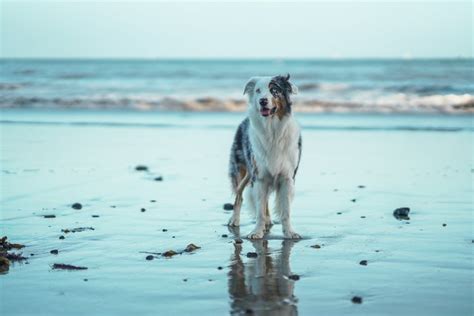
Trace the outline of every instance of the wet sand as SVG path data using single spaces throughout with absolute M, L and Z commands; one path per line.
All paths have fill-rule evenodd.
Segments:
M 275 224 L 264 241 L 249 241 L 243 237 L 252 229 L 253 222 L 244 211 L 240 229 L 230 231 L 225 224 L 231 214 L 222 207 L 231 200 L 227 169 L 228 154 L 234 130 L 243 114 L 207 114 L 84 112 L 1 111 L 1 234 L 27 247 L 21 249 L 28 263 L 14 263 L 7 274 L 0 275 L 0 312 L 6 315 L 65 315 L 102 314 L 187 315 L 192 314 L 213 315 L 254 313 L 260 315 L 469 315 L 473 313 L 472 218 L 473 133 L 471 116 L 299 115 L 303 127 L 304 151 L 296 185 L 293 218 L 294 228 L 305 238 L 298 242 L 282 240 L 281 225 Z M 398 220 L 391 214 L 398 207 L 410 207 L 409 220 Z M 169 250 L 181 252 L 190 242 L 202 248 L 168 257 L 160 255 Z M 55 263 L 74 265 L 88 269 L 70 271 L 52 268 Z M 94 228 L 66 233 L 63 229 Z M 148 166 L 148 170 L 136 171 L 138 165 Z M 80 209 L 70 207 L 76 202 L 82 204 Z M 233 240 L 240 237 L 242 244 Z

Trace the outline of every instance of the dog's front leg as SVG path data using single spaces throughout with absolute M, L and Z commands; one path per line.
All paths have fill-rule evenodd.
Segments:
M 264 233 L 265 229 L 266 210 L 269 192 L 269 184 L 262 179 L 258 179 L 254 184 L 253 191 L 254 197 L 256 201 L 256 225 L 254 229 L 248 236 L 249 239 L 259 239 L 263 238 Z
M 290 205 L 293 197 L 294 187 L 294 183 L 293 179 L 283 177 L 279 179 L 276 194 L 276 207 L 277 213 L 279 213 L 281 217 L 282 227 L 283 233 L 285 238 L 290 239 L 299 239 L 302 237 L 294 231 L 291 225 L 290 216 Z

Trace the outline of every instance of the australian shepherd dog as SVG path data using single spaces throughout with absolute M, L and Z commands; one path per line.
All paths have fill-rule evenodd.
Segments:
M 269 195 L 275 191 L 275 208 L 274 213 L 281 221 L 284 237 L 288 239 L 298 239 L 302 237 L 293 230 L 290 220 L 290 205 L 293 197 L 295 178 L 301 157 L 302 141 L 299 127 L 292 113 L 292 104 L 290 96 L 297 93 L 297 88 L 289 81 L 290 75 L 270 77 L 252 77 L 245 86 L 244 94 L 248 95 L 248 116 L 240 124 L 235 135 L 231 150 L 229 173 L 235 198 L 233 214 L 228 223 L 229 226 L 240 226 L 240 211 L 243 199 L 242 195 L 245 189 L 247 201 L 256 218 L 256 226 L 247 238 L 260 240 L 272 225 L 268 203 Z

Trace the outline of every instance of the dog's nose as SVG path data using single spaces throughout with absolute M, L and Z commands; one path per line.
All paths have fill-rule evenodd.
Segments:
M 266 98 L 262 98 L 259 100 L 259 104 L 262 106 L 264 106 L 268 105 L 268 99 Z

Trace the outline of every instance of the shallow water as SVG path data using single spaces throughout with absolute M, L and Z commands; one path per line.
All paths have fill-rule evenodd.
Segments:
M 473 307 L 472 223 L 473 125 L 470 116 L 298 115 L 303 128 L 304 147 L 293 206 L 293 225 L 305 238 L 297 242 L 282 240 L 281 225 L 275 224 L 265 241 L 233 243 L 233 236 L 249 233 L 253 221 L 245 214 L 240 231 L 231 231 L 224 225 L 231 214 L 221 207 L 231 200 L 227 169 L 228 154 L 235 127 L 242 118 L 242 114 L 188 114 L 170 113 L 1 111 L 1 235 L 7 235 L 11 241 L 25 244 L 24 254 L 30 257 L 27 264 L 14 264 L 8 273 L 0 276 L 2 314 L 20 315 L 129 314 L 243 314 L 248 308 L 261 315 L 341 315 L 346 314 L 471 315 Z M 159 257 L 147 262 L 145 253 L 184 249 L 191 242 L 202 248 L 170 258 Z M 399 221 L 392 216 L 393 209 L 403 206 L 411 207 L 410 221 Z M 89 267 L 83 271 L 57 271 L 50 268 L 54 262 Z M 60 229 L 89 226 L 96 230 L 65 234 Z M 149 166 L 149 172 L 134 171 L 138 164 Z M 74 201 L 84 204 L 80 211 L 69 207 Z M 352 296 L 362 296 L 363 304 L 352 304 Z M 257 258 L 247 258 L 247 252 L 257 252 Z M 56 219 L 42 218 L 47 214 L 56 214 Z M 299 280 L 288 279 L 289 275 L 299 275 Z M 59 255 L 50 254 L 51 249 L 59 249 Z M 359 265 L 360 260 L 368 260 L 368 266 Z M 163 176 L 163 181 L 154 181 L 155 176 Z

